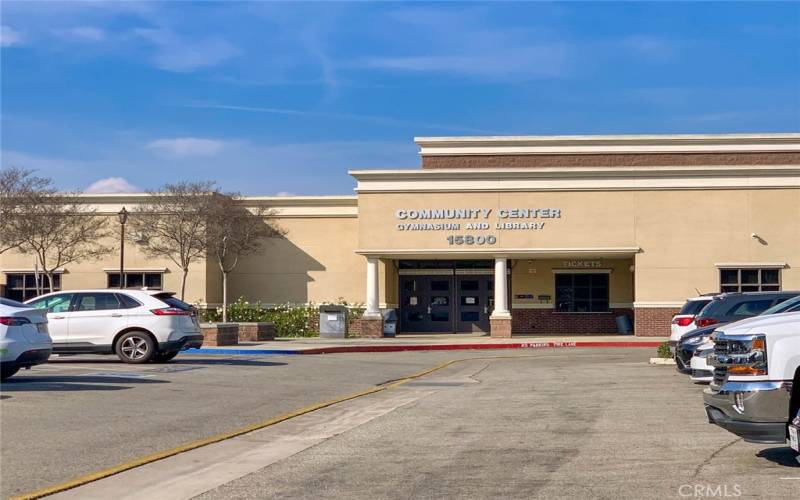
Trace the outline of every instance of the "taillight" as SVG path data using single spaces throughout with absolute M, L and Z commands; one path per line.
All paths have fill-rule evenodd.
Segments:
M 7 326 L 19 326 L 32 323 L 27 318 L 21 317 L 0 317 L 0 324 Z
M 712 325 L 717 323 L 719 322 L 715 319 L 711 318 L 705 318 L 701 319 L 696 319 L 695 322 L 697 327 L 700 328 Z
M 168 308 L 152 309 L 151 312 L 156 315 L 179 316 L 186 316 L 190 315 L 190 312 L 178 308 L 172 307 L 166 307 Z
M 683 327 L 690 325 L 694 320 L 694 316 L 689 316 L 691 317 L 684 317 L 674 318 L 672 321 L 673 324 Z

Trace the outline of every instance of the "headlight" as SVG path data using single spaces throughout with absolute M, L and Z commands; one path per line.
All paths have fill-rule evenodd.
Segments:
M 754 335 L 740 340 L 728 340 L 728 348 L 726 353 L 721 353 L 716 356 L 717 366 L 724 366 L 728 368 L 728 373 L 732 375 L 766 375 L 768 372 L 766 339 L 764 335 Z
M 708 340 L 709 337 L 703 336 L 697 336 L 699 337 L 694 337 L 687 340 L 686 343 L 689 344 L 694 345 L 698 345 L 704 343 Z

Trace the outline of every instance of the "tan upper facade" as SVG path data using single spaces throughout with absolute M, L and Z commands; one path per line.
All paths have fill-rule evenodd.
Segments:
M 749 134 L 705 136 L 623 136 L 418 138 L 423 169 L 350 171 L 356 182 L 356 195 L 332 197 L 248 197 L 243 203 L 273 208 L 286 237 L 267 240 L 260 255 L 245 258 L 231 276 L 229 296 L 270 304 L 346 300 L 352 303 L 365 302 L 366 258 L 380 259 L 380 305 L 399 304 L 399 264 L 401 260 L 507 258 L 511 264 L 511 308 L 549 307 L 525 296 L 554 295 L 553 273 L 577 260 L 610 272 L 610 303 L 619 307 L 673 307 L 692 295 L 720 290 L 721 269 L 760 268 L 778 269 L 781 289 L 800 289 L 800 134 Z M 112 254 L 100 261 L 71 264 L 63 270 L 62 288 L 105 287 L 107 274 L 118 268 L 118 255 Z M 213 261 L 192 264 L 186 300 L 204 304 L 218 304 L 221 299 L 221 276 Z M 177 290 L 181 275 L 172 261 L 146 259 L 130 241 L 126 249 L 126 271 L 163 272 L 163 288 Z M 130 209 L 146 195 L 86 195 L 84 200 L 112 218 L 123 205 Z M 11 252 L 0 255 L 0 285 L 9 274 L 34 270 L 33 257 Z

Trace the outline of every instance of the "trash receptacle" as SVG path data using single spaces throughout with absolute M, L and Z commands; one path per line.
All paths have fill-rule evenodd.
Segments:
M 321 338 L 345 338 L 347 330 L 347 309 L 345 306 L 333 305 L 323 305 L 319 307 L 319 332 Z
M 617 329 L 619 334 L 632 334 L 632 325 L 630 319 L 627 315 L 616 316 Z
M 397 332 L 397 326 L 398 318 L 397 313 L 395 309 L 387 309 L 382 312 L 384 322 L 383 327 L 383 331 L 384 337 L 395 337 Z

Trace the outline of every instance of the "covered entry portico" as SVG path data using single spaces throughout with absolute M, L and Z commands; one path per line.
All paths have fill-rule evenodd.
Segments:
M 432 253 L 409 254 L 398 252 L 367 255 L 367 307 L 364 317 L 375 321 L 374 336 L 380 336 L 381 306 L 398 309 L 399 333 L 489 333 L 494 337 L 509 337 L 514 334 L 611 333 L 615 314 L 630 314 L 633 300 L 633 278 L 634 248 L 598 248 L 593 249 L 533 249 L 490 255 L 480 253 L 439 255 Z

